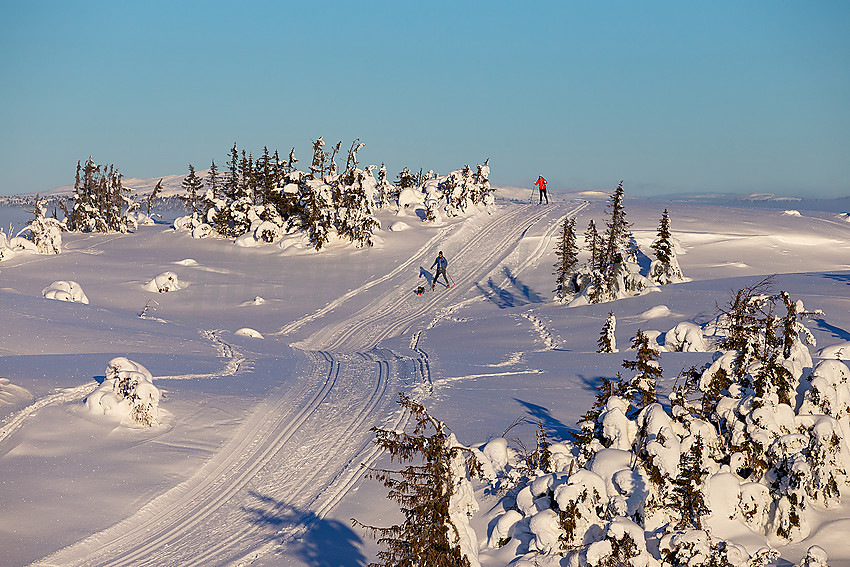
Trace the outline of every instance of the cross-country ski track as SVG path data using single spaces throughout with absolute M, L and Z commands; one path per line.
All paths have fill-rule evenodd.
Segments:
M 252 411 L 231 438 L 188 479 L 156 497 L 126 519 L 33 563 L 39 566 L 246 565 L 267 554 L 291 544 L 335 506 L 364 474 L 361 464 L 374 462 L 381 454 L 373 442 L 372 427 L 404 428 L 409 416 L 396 405 L 397 393 L 418 385 L 431 392 L 428 353 L 419 346 L 420 335 L 440 314 L 456 310 L 469 302 L 486 300 L 483 284 L 506 285 L 534 265 L 554 243 L 560 219 L 577 214 L 587 204 L 579 201 L 546 206 L 510 205 L 441 230 L 403 265 L 280 329 L 279 340 L 301 339 L 293 344 L 302 359 L 298 379 L 269 393 Z M 420 283 L 419 266 L 430 267 L 436 245 L 446 252 L 453 287 L 417 297 L 411 291 Z M 275 362 L 260 356 L 241 366 L 244 359 L 215 333 L 201 331 L 227 360 L 222 374 L 256 371 Z M 346 300 L 375 285 L 383 288 L 377 299 L 353 312 L 346 312 Z M 413 331 L 409 351 L 401 354 L 380 347 L 381 340 Z M 44 403 L 67 403 L 88 393 L 92 386 L 88 383 L 72 394 L 57 395 Z M 307 323 L 325 325 L 304 338 L 292 336 Z M 30 405 L 28 416 L 39 409 Z

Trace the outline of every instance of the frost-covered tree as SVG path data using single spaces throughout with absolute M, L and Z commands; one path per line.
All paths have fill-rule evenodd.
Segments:
M 603 248 L 601 256 L 601 265 L 603 269 L 615 262 L 618 255 L 626 257 L 630 239 L 630 226 L 626 219 L 626 212 L 624 204 L 624 194 L 623 181 L 621 181 L 609 200 L 607 207 L 609 216 L 603 238 Z
M 212 192 L 212 197 L 215 198 L 222 196 L 218 193 L 220 192 L 221 181 L 219 172 L 214 160 L 212 160 L 211 165 L 208 172 L 206 184 Z
M 657 238 L 650 246 L 655 253 L 656 260 L 652 262 L 650 266 L 649 277 L 652 281 L 660 285 L 680 282 L 684 280 L 675 252 L 675 248 L 670 230 L 670 222 L 667 209 L 665 208 L 662 215 L 657 232 Z
M 613 353 L 617 352 L 615 332 L 616 328 L 616 319 L 613 312 L 609 312 L 604 325 L 599 339 L 597 343 L 600 353 Z
M 585 248 L 589 251 L 588 266 L 590 270 L 600 270 L 603 268 L 602 263 L 602 239 L 598 232 L 597 228 L 592 218 L 585 233 Z
M 691 443 L 689 450 L 680 455 L 679 475 L 674 481 L 673 500 L 679 512 L 679 521 L 677 527 L 681 529 L 703 529 L 703 518 L 710 513 L 703 490 L 709 471 L 705 468 L 704 445 L 702 438 L 697 434 L 696 442 Z
M 70 211 L 66 210 L 65 223 L 69 230 L 88 232 L 126 232 L 133 224 L 127 215 L 139 207 L 129 196 L 122 183 L 122 176 L 113 165 L 103 166 L 95 164 L 91 155 L 84 166 L 77 164 L 74 192 L 71 198 L 73 206 Z
M 204 185 L 203 180 L 197 176 L 193 164 L 188 164 L 189 174 L 183 180 L 181 184 L 185 191 L 185 195 L 180 195 L 180 199 L 191 209 L 193 214 L 200 213 L 200 207 L 201 191 Z
M 557 245 L 556 252 L 557 262 L 555 263 L 556 289 L 554 290 L 558 299 L 564 299 L 567 295 L 575 292 L 571 285 L 571 277 L 578 265 L 578 247 L 576 243 L 575 224 L 575 218 L 565 218 L 562 224 L 561 235 Z
M 411 463 L 401 470 L 368 468 L 369 477 L 379 480 L 389 491 L 389 497 L 397 502 L 405 520 L 400 524 L 385 528 L 369 526 L 354 519 L 356 524 L 378 537 L 378 543 L 386 547 L 377 554 L 379 562 L 372 565 L 388 567 L 417 567 L 421 565 L 440 567 L 468 567 L 477 562 L 474 551 L 478 547 L 473 535 L 470 543 L 468 526 L 457 525 L 466 521 L 462 518 L 458 522 L 457 495 L 468 475 L 480 471 L 480 465 L 473 457 L 466 462 L 461 457 L 469 450 L 458 445 L 444 423 L 432 417 L 424 407 L 403 394 L 399 394 L 399 404 L 410 411 L 417 424 L 411 433 L 374 427 L 376 443 L 390 454 L 392 460 Z M 459 467 L 458 458 L 466 464 Z
M 650 345 L 650 340 L 647 334 L 639 329 L 632 342 L 631 348 L 636 350 L 636 357 L 634 361 L 624 360 L 622 366 L 627 369 L 637 372 L 629 383 L 634 407 L 640 410 L 657 401 L 657 380 L 664 374 L 658 362 L 660 355 L 658 349 Z
M 66 226 L 55 218 L 45 217 L 45 201 L 36 195 L 33 214 L 34 218 L 27 222 L 30 238 L 40 254 L 58 254 L 61 252 L 62 240 L 61 232 Z M 5 234 L 0 239 L 0 249 L 5 243 Z
M 240 186 L 239 165 L 240 165 L 237 145 L 235 141 L 229 153 L 230 158 L 227 162 L 228 171 L 225 178 L 223 190 L 224 197 L 229 201 L 233 201 L 239 198 Z

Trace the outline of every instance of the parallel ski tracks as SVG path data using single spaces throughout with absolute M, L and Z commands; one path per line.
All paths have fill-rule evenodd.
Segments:
M 361 462 L 373 462 L 381 452 L 372 442 L 371 426 L 390 412 L 392 379 L 391 361 L 375 353 L 358 353 L 336 357 L 327 351 L 305 352 L 312 360 L 311 376 L 324 375 L 313 388 L 305 392 L 284 392 L 261 403 L 231 441 L 189 479 L 149 503 L 129 518 L 34 564 L 40 566 L 211 565 L 221 565 L 266 553 L 281 543 L 296 539 L 327 513 L 362 476 Z M 259 510 L 265 518 L 285 517 L 291 526 L 270 537 L 269 524 L 255 521 L 251 516 Z M 298 452 L 304 452 L 305 432 L 317 435 L 322 448 L 309 452 L 309 460 L 292 462 Z M 357 386 L 366 386 L 365 379 L 370 381 L 368 392 L 356 400 L 348 400 Z M 397 411 L 394 426 L 403 427 L 408 417 Z M 351 406 L 345 412 L 334 406 L 338 398 Z
M 451 289 L 431 295 L 427 294 L 423 300 L 411 300 L 410 291 L 418 280 L 409 276 L 396 285 L 396 289 L 370 304 L 344 321 L 321 330 L 297 345 L 303 348 L 323 348 L 329 350 L 369 349 L 384 339 L 404 331 L 425 313 L 444 307 L 456 299 L 478 280 L 498 267 L 500 261 L 514 248 L 517 241 L 521 240 L 531 227 L 552 212 L 551 208 L 526 205 L 515 207 L 498 217 L 465 240 L 461 229 L 442 247 L 452 249 L 455 240 L 459 241 L 451 264 L 456 268 L 449 273 L 458 275 Z M 536 260 L 545 252 L 545 246 L 556 228 L 548 227 L 535 250 L 520 264 L 523 269 Z M 575 214 L 587 204 L 581 203 L 566 214 Z

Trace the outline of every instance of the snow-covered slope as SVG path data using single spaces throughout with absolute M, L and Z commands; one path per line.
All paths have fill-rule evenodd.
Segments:
M 663 209 L 669 208 L 673 234 L 681 242 L 680 265 L 691 282 L 662 287 L 660 292 L 606 304 L 569 308 L 552 301 L 554 252 L 559 222 L 570 214 L 582 231 L 590 219 L 603 220 L 605 199 L 574 195 L 545 207 L 524 204 L 518 189 L 490 213 L 437 225 L 421 223 L 416 215 L 383 213 L 383 227 L 404 221 L 409 230 L 381 232 L 374 249 L 335 248 L 316 255 L 273 247 L 240 248 L 225 240 L 195 240 L 160 223 L 125 235 L 64 234 L 64 252 L 54 256 L 20 255 L 0 264 L 0 500 L 0 547 L 7 565 L 362 565 L 374 558 L 375 543 L 350 525 L 351 516 L 372 525 L 389 525 L 398 515 L 379 483 L 363 478 L 362 462 L 390 465 L 371 443 L 373 426 L 403 427 L 408 418 L 395 403 L 397 392 L 412 392 L 467 445 L 498 437 L 520 417 L 543 424 L 551 438 L 564 438 L 592 402 L 599 377 L 615 377 L 628 353 L 622 352 L 638 329 L 666 332 L 680 322 L 708 323 L 733 291 L 775 272 L 776 287 L 825 312 L 810 325 L 821 347 L 850 341 L 850 226 L 834 212 L 786 214 L 782 211 L 732 208 L 681 202 L 627 201 L 628 219 L 645 254 Z M 162 394 L 159 424 L 151 428 L 130 428 L 88 411 L 82 400 L 104 380 L 107 363 L 118 355 L 145 365 Z M 845 506 L 816 514 L 809 539 L 780 548 L 784 559 L 795 564 L 814 543 L 830 552 L 830 565 L 850 565 L 850 510 Z M 415 295 L 439 249 L 447 256 L 453 287 Z M 663 353 L 664 392 L 682 368 L 711 360 L 711 353 Z M 50 301 L 41 291 L 56 280 L 79 282 L 90 304 Z M 609 310 L 616 314 L 619 354 L 596 354 L 596 342 Z M 185 286 L 163 294 L 144 287 L 164 272 L 173 272 Z M 768 543 L 765 537 L 743 532 L 728 534 L 752 551 Z M 481 554 L 482 565 L 505 565 L 507 553 L 489 549 Z M 473 524 L 482 544 L 490 534 L 484 512 Z M 533 443 L 535 425 L 514 427 L 511 434 Z M 479 493 L 483 512 L 496 502 Z M 254 329 L 264 340 L 235 332 Z

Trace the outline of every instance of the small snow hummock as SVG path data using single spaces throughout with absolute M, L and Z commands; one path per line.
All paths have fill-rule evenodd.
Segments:
M 241 328 L 234 332 L 237 335 L 244 336 L 253 338 L 264 339 L 263 335 L 254 329 L 245 327 L 246 328 Z
M 160 274 L 148 282 L 144 287 L 145 291 L 164 293 L 183 289 L 189 285 L 179 281 L 177 274 L 171 271 L 167 271 Z
M 118 420 L 123 425 L 152 427 L 158 425 L 160 392 L 154 385 L 151 373 L 142 365 L 123 357 L 111 359 L 107 366 L 105 379 L 98 389 L 88 396 L 85 402 L 88 410 L 97 415 L 104 415 Z
M 89 300 L 79 284 L 74 281 L 68 281 L 60 280 L 54 282 L 42 290 L 42 294 L 44 298 L 77 303 L 89 304 Z

